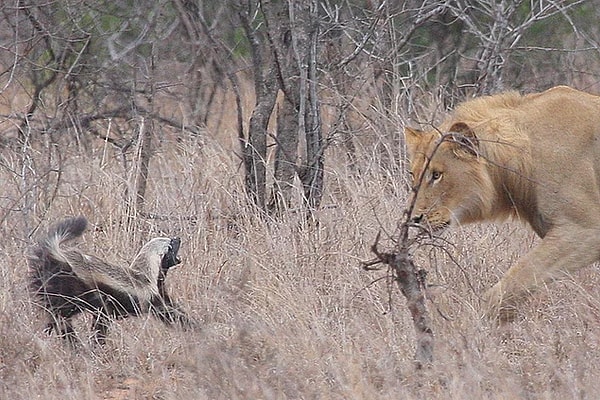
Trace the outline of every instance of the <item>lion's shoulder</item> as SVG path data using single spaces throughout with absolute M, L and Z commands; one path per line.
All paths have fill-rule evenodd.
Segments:
M 453 114 L 453 119 L 463 121 L 467 123 L 475 124 L 492 119 L 496 119 L 500 113 L 516 109 L 527 101 L 526 97 L 515 91 L 510 91 L 495 95 L 478 97 L 460 104 L 455 110 Z
M 600 96 L 580 91 L 568 86 L 557 86 L 538 93 L 522 94 L 517 91 L 508 91 L 503 93 L 487 96 L 482 96 L 462 103 L 455 109 L 452 119 L 463 121 L 471 125 L 476 125 L 494 120 L 500 120 L 504 117 L 509 117 L 514 120 L 518 115 L 518 111 L 526 112 L 525 118 L 530 119 L 535 118 L 530 112 L 534 110 L 553 110 L 547 104 L 552 103 L 565 107 L 581 105 L 596 103 L 600 103 Z M 555 118 L 561 118 L 555 112 L 546 117 Z

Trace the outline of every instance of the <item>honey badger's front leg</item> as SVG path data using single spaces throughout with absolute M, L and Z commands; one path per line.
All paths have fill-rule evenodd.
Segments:
M 167 296 L 164 298 L 157 298 L 153 300 L 150 309 L 153 315 L 154 315 L 167 325 L 176 324 L 185 329 L 197 329 L 199 326 L 196 322 L 189 318 L 185 312 Z
M 59 315 L 53 314 L 45 329 L 44 328 L 44 332 L 49 335 L 55 330 L 59 336 L 66 341 L 73 347 L 75 347 L 80 344 L 79 340 L 73 328 L 72 322 L 70 317 L 65 318 Z
M 92 327 L 93 332 L 94 330 L 94 338 L 96 342 L 101 345 L 104 345 L 106 342 L 107 333 L 111 323 L 111 318 L 103 312 L 99 312 L 94 315 L 94 321 Z
M 502 321 L 510 321 L 514 318 L 524 298 L 541 287 L 546 283 L 552 280 L 567 276 L 571 272 L 597 261 L 600 256 L 600 228 L 585 228 L 574 225 L 570 225 L 552 229 L 538 245 L 514 264 L 494 286 L 485 293 L 486 313 L 488 317 Z
M 180 245 L 180 238 L 171 238 L 171 248 L 172 254 L 166 254 L 163 260 L 157 282 L 159 296 L 154 297 L 151 301 L 150 312 L 166 324 L 177 324 L 184 328 L 198 328 L 198 324 L 187 316 L 187 314 L 175 303 L 171 299 L 167 292 L 165 284 L 166 277 L 170 268 L 180 263 L 177 253 Z

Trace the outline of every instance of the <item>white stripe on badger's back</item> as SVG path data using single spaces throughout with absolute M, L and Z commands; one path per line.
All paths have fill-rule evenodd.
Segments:
M 138 297 L 142 303 L 149 302 L 155 296 L 159 295 L 157 283 L 163 257 L 168 251 L 172 239 L 162 237 L 152 239 L 142 247 L 128 268 L 109 264 L 94 256 L 84 255 L 80 262 L 69 262 L 76 275 L 87 283 L 94 286 L 102 284 L 132 295 Z
M 66 247 L 65 243 L 75 239 L 82 235 L 87 226 L 87 220 L 83 216 L 64 220 L 51 228 L 48 235 L 41 245 L 46 248 L 50 257 L 61 263 L 68 264 L 74 274 L 87 284 L 91 286 L 105 285 L 116 290 L 135 296 L 143 303 L 149 303 L 154 296 L 159 296 L 157 282 L 163 257 L 168 251 L 171 242 L 170 238 L 161 237 L 152 239 L 142 247 L 129 266 L 125 267 L 110 264 L 94 256 L 82 254 L 76 247 Z

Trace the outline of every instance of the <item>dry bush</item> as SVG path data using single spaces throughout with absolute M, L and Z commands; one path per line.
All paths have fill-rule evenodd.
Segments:
M 378 231 L 392 232 L 406 200 L 406 181 L 390 171 L 388 162 L 366 152 L 360 159 L 360 173 L 347 168 L 343 152 L 334 146 L 329 149 L 326 177 L 327 186 L 318 226 L 306 224 L 302 215 L 291 210 L 278 221 L 259 216 L 246 202 L 238 161 L 222 139 L 165 136 L 153 156 L 145 211 L 159 218 L 140 218 L 128 222 L 124 191 L 131 182 L 118 153 L 100 143 L 86 151 L 64 142 L 60 148 L 61 180 L 42 179 L 58 162 L 43 145 L 30 151 L 33 181 L 49 187 L 31 200 L 15 167 L 21 155 L 9 149 L 3 149 L 0 177 L 2 184 L 2 254 L 0 305 L 0 398 L 23 399 L 129 399 L 366 398 L 596 398 L 600 372 L 594 361 L 599 357 L 600 307 L 596 266 L 580 272 L 572 280 L 552 285 L 529 302 L 517 322 L 500 329 L 480 319 L 479 294 L 533 243 L 534 237 L 518 224 L 467 227 L 447 233 L 445 251 L 424 247 L 415 255 L 418 265 L 428 270 L 429 304 L 436 337 L 435 362 L 431 368 L 416 373 L 413 363 L 413 326 L 400 293 L 377 274 L 363 272 L 359 262 L 370 257 L 370 246 Z M 184 332 L 167 328 L 151 318 L 133 318 L 113 324 L 105 349 L 88 346 L 74 353 L 56 338 L 43 335 L 44 315 L 27 294 L 25 252 L 32 239 L 57 218 L 85 212 L 95 227 L 84 235 L 83 248 L 115 262 L 128 262 L 141 241 L 160 233 L 182 236 L 182 264 L 172 271 L 168 285 L 175 299 L 204 325 L 200 332 Z M 76 329 L 83 335 L 89 334 L 89 319 L 81 318 Z M 24 203 L 29 200 L 34 207 L 25 211 Z

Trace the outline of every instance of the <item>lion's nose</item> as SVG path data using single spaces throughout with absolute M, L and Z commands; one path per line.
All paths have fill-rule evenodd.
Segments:
M 411 222 L 418 224 L 422 221 L 423 217 L 423 214 L 420 214 L 413 216 L 411 220 L 413 221 Z

